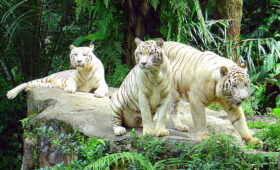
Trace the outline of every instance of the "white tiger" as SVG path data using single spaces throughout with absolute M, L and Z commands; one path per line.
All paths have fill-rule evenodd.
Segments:
M 24 83 L 7 92 L 7 98 L 12 99 L 16 97 L 22 90 L 28 90 L 31 88 L 37 87 L 60 88 L 64 89 L 66 92 L 73 93 L 77 91 L 88 92 L 94 90 L 94 95 L 97 97 L 104 97 L 108 91 L 108 87 L 105 81 L 104 74 L 104 69 L 103 65 L 99 59 L 95 56 L 93 52 L 94 48 L 94 45 L 90 45 L 89 47 L 75 47 L 74 45 L 70 45 L 70 51 L 71 49 L 70 55 L 71 65 L 77 69 L 63 71 L 56 73 L 50 75 L 44 78 L 39 79 Z
M 176 42 L 165 42 L 163 48 L 170 61 L 173 77 L 173 89 L 171 93 L 171 100 L 170 117 L 175 126 L 175 128 L 181 131 L 188 131 L 188 126 L 181 123 L 178 113 L 176 109 L 179 101 L 181 98 L 188 99 L 191 109 L 191 111 L 196 132 L 200 139 L 207 138 L 207 128 L 205 112 L 205 107 L 214 102 L 220 104 L 227 113 L 229 119 L 236 130 L 238 131 L 242 138 L 246 142 L 262 143 L 257 138 L 253 138 L 248 129 L 244 113 L 240 105 L 242 101 L 249 97 L 248 88 L 249 90 L 249 77 L 246 70 L 246 65 L 239 66 L 230 60 L 208 51 L 202 52 L 192 47 Z
M 117 135 L 122 135 L 126 133 L 125 127 L 140 127 L 143 122 L 143 134 L 153 134 L 156 136 L 164 136 L 169 134 L 169 132 L 165 127 L 165 121 L 169 105 L 169 93 L 171 86 L 171 75 L 169 62 L 162 48 L 163 42 L 162 38 L 156 41 L 151 40 L 144 42 L 137 38 L 135 40 L 137 46 L 135 53 L 135 57 L 137 65 L 132 69 L 125 79 L 116 93 L 112 96 L 110 104 L 114 134 Z M 157 114 L 157 120 L 154 126 L 153 118 L 156 112 Z

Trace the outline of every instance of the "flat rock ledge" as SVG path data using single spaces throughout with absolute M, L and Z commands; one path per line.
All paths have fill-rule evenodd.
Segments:
M 92 93 L 85 93 L 81 92 L 71 93 L 67 93 L 60 89 L 36 88 L 27 92 L 28 115 L 32 115 L 36 114 L 33 121 L 39 122 L 39 126 L 50 126 L 58 132 L 61 133 L 66 133 L 74 128 L 86 136 L 100 138 L 110 142 L 110 150 L 118 152 L 129 150 L 129 143 L 131 136 L 129 133 L 123 136 L 115 136 L 113 133 L 111 118 L 109 111 L 109 97 L 118 89 L 112 88 L 109 89 L 109 94 L 104 98 L 95 98 Z M 22 166 L 22 169 L 32 169 L 34 160 L 32 155 L 36 146 L 38 146 L 39 156 L 38 165 L 40 168 L 45 167 L 49 167 L 61 162 L 70 163 L 71 160 L 69 156 L 62 153 L 51 146 L 49 141 L 48 141 L 42 136 L 25 136 L 24 143 L 24 154 Z M 170 135 L 161 138 L 169 141 L 187 143 L 191 145 L 194 145 L 198 143 L 195 133 L 188 103 L 184 101 L 180 102 L 179 110 L 181 113 L 181 118 L 182 122 L 188 125 L 190 130 L 189 132 L 180 132 L 175 130 L 169 119 L 166 120 Z M 206 109 L 208 131 L 211 133 L 228 134 L 235 136 L 241 143 L 241 140 L 238 134 L 233 128 L 225 113 L 213 111 Z M 142 128 L 136 128 L 135 131 L 138 136 L 142 136 Z M 128 129 L 129 132 L 132 129 Z

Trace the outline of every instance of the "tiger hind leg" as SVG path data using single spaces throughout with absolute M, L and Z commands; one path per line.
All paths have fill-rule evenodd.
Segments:
M 33 88 L 40 87 L 53 88 L 53 85 L 51 83 L 37 82 L 33 82 L 29 84 L 28 84 L 26 88 L 23 90 L 27 91 Z
M 120 109 L 116 107 L 111 103 L 111 107 L 110 109 L 112 122 L 113 124 L 113 130 L 115 135 L 118 136 L 124 135 L 126 132 L 126 127 L 125 129 L 122 125 L 123 120 L 122 116 L 123 118 L 123 111 Z
M 183 132 L 188 132 L 189 130 L 188 126 L 183 124 L 180 119 L 180 114 L 177 110 L 178 104 L 180 100 L 178 99 L 177 94 L 178 96 L 177 92 L 172 92 L 171 95 L 172 93 L 170 100 L 170 105 L 169 116 L 171 121 L 175 127 L 175 129 L 176 129 Z

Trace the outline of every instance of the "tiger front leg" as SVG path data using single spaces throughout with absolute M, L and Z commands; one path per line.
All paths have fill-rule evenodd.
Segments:
M 95 97 L 99 97 L 100 98 L 105 97 L 106 93 L 107 95 L 108 90 L 108 86 L 105 81 L 106 80 L 102 80 L 102 81 L 99 87 L 94 91 L 94 95 Z
M 152 136 L 154 133 L 154 126 L 152 117 L 149 103 L 149 99 L 147 97 L 143 92 L 139 92 L 139 105 L 142 119 L 143 129 L 143 135 L 151 134 Z
M 157 117 L 155 129 L 155 136 L 159 136 L 158 137 L 169 135 L 169 131 L 165 128 L 165 123 L 168 110 L 169 102 L 170 99 L 168 98 L 163 104 L 158 107 L 157 112 Z
M 189 95 L 190 100 L 190 104 L 192 117 L 193 121 L 197 136 L 198 136 L 198 140 L 203 140 L 208 139 L 209 135 L 208 137 L 207 125 L 205 111 L 205 106 L 201 101 L 198 96 L 193 93 L 190 93 L 190 97 Z
M 254 143 L 259 145 L 261 148 L 263 144 L 262 141 L 257 138 L 252 137 L 251 133 L 249 131 L 246 120 L 243 110 L 239 105 L 239 107 L 226 103 L 227 104 L 222 104 L 222 105 L 224 109 L 227 113 L 229 119 L 236 130 L 237 130 L 241 137 L 246 143 L 246 144 L 250 143 Z
M 73 93 L 77 91 L 77 84 L 75 80 L 73 79 L 68 79 L 65 84 L 67 85 L 65 87 L 64 90 L 65 91 L 69 93 Z

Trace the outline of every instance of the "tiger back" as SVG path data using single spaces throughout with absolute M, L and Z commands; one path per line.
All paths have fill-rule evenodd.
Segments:
M 205 111 L 205 107 L 213 103 L 219 103 L 227 113 L 230 120 L 234 127 L 239 133 L 244 141 L 247 142 L 262 143 L 257 138 L 253 138 L 249 131 L 243 111 L 240 105 L 242 101 L 249 97 L 248 88 L 249 90 L 249 76 L 248 76 L 245 63 L 239 66 L 237 64 L 230 60 L 208 51 L 204 52 L 198 50 L 190 46 L 175 42 L 165 42 L 163 48 L 170 61 L 173 77 L 172 82 L 171 99 L 170 118 L 177 130 L 184 131 L 188 131 L 188 126 L 183 124 L 180 120 L 177 110 L 178 103 L 180 99 L 187 99 L 190 104 L 193 121 L 199 139 L 207 138 L 207 128 Z
M 169 96 L 171 81 L 170 64 L 162 49 L 163 40 L 152 41 L 152 40 L 144 42 L 137 38 L 135 40 L 137 46 L 135 53 L 135 59 L 137 64 L 128 74 L 118 90 L 111 98 L 110 104 L 112 117 L 113 129 L 115 135 L 122 135 L 126 133 L 125 127 L 139 127 L 143 124 L 143 134 L 153 134 L 157 136 L 164 136 L 169 134 L 168 130 L 165 129 L 165 120 L 168 109 L 169 101 Z M 156 112 L 157 114 L 157 120 L 154 125 L 153 118 Z

